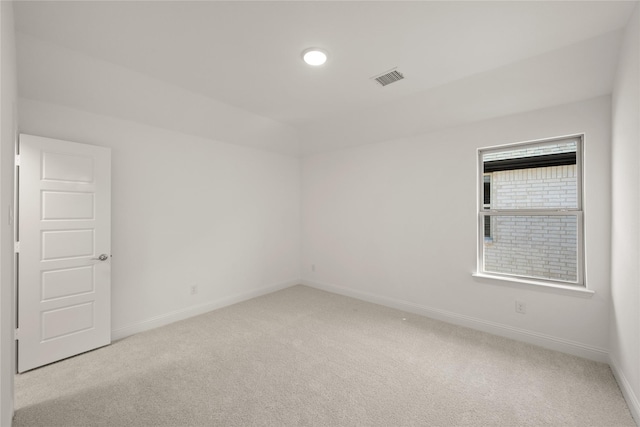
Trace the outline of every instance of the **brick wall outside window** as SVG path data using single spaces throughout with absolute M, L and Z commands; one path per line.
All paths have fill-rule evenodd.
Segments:
M 577 281 L 577 238 L 578 224 L 575 216 L 491 216 L 491 239 L 485 239 L 484 258 L 485 270 L 503 273 L 570 281 Z M 577 204 L 577 169 L 575 165 L 549 167 L 493 172 L 491 180 L 491 209 L 542 208 L 575 208 Z

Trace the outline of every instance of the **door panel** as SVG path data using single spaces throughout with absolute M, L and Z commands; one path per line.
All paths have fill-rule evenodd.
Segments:
M 79 155 L 71 155 L 49 152 L 42 152 L 42 180 L 72 182 L 89 183 L 93 182 L 94 175 L 93 160 L 91 157 L 86 157 Z
M 70 335 L 76 333 L 92 329 L 94 326 L 94 317 L 93 302 L 88 302 L 47 311 L 42 313 L 42 340 L 45 341 Z
M 93 266 L 83 266 L 74 268 L 49 271 L 42 272 L 42 301 L 71 296 L 94 291 Z
M 85 219 L 94 219 L 94 199 L 92 193 L 49 191 L 42 192 L 43 197 L 42 204 L 43 211 L 42 220 L 62 220 Z
M 94 255 L 94 234 L 92 229 L 88 230 L 75 230 L 53 231 L 46 231 L 42 232 L 42 260 L 49 260 L 65 258 L 81 257 Z
M 110 245 L 110 150 L 106 148 L 21 134 L 20 143 L 19 188 L 19 238 L 20 242 L 18 276 L 18 371 L 21 372 L 93 349 L 110 343 Z M 98 260 L 99 254 L 109 254 L 104 261 Z

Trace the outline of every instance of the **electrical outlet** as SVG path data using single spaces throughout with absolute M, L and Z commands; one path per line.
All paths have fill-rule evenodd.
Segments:
M 192 285 L 190 288 L 190 294 L 193 295 L 197 294 L 198 293 L 198 289 L 197 285 Z
M 515 305 L 515 310 L 517 313 L 524 314 L 526 313 L 526 303 L 519 301 L 516 300 Z

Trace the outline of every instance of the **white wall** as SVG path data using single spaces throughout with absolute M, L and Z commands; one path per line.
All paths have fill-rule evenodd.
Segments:
M 303 160 L 302 208 L 303 240 L 302 268 L 304 283 L 416 312 L 604 361 L 607 355 L 610 263 L 610 98 L 606 96 L 586 101 L 485 121 L 427 134 L 311 156 Z M 593 296 L 475 278 L 471 276 L 476 267 L 477 229 L 477 148 L 572 134 L 583 132 L 585 136 L 585 213 L 587 252 L 587 285 L 596 292 Z M 526 302 L 528 312 L 524 315 L 515 312 L 515 299 Z
M 293 157 L 192 136 L 128 121 L 21 98 L 19 102 L 20 132 L 102 146 L 112 147 L 112 327 L 116 338 L 299 282 L 300 224 L 300 177 L 299 160 Z M 189 295 L 190 285 L 198 285 L 199 293 L 195 296 Z
M 1 42 L 0 95 L 0 254 L 0 426 L 10 426 L 13 413 L 13 378 L 15 370 L 15 358 L 13 334 L 14 324 L 13 239 L 13 229 L 9 222 L 9 213 L 13 204 L 13 176 L 15 137 L 16 110 L 15 105 L 17 90 L 14 28 L 13 19 L 13 6 L 11 2 L 1 1 L 0 6 L 0 38 Z
M 612 257 L 610 337 L 610 352 L 611 364 L 636 420 L 640 422 L 640 339 L 640 147 L 640 75 L 639 56 L 640 44 L 639 15 L 640 7 L 636 6 L 635 11 L 630 20 L 624 36 L 612 98 Z
M 286 154 L 297 155 L 299 149 L 297 132 L 289 126 L 164 82 L 101 59 L 97 59 L 34 37 L 17 32 L 16 39 L 18 55 L 19 89 L 20 97 L 39 100 L 97 114 L 110 116 L 197 136 Z

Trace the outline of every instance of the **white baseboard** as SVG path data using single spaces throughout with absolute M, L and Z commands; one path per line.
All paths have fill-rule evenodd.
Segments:
M 225 297 L 215 300 L 192 306 L 160 315 L 132 324 L 112 330 L 112 340 L 114 341 L 142 332 L 146 331 L 178 321 L 206 313 L 210 311 L 251 299 L 293 286 L 301 283 L 300 279 L 292 279 L 285 282 L 260 288 L 255 290 Z
M 609 354 L 609 365 L 616 379 L 633 417 L 637 425 L 640 425 L 640 403 L 629 382 L 620 367 L 619 362 Z
M 381 296 L 366 292 L 350 289 L 340 286 L 303 279 L 302 284 L 330 292 L 389 307 L 481 331 L 554 350 L 605 363 L 609 363 L 608 350 L 544 334 L 460 314 L 387 297 Z

